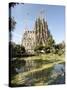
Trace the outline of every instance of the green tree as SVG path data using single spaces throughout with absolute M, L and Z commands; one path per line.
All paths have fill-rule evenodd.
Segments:
M 16 45 L 15 50 L 16 56 L 20 57 L 21 55 L 22 57 L 23 53 L 25 53 L 25 49 L 24 46 L 18 45 Z
M 54 46 L 55 50 L 55 54 L 58 54 L 59 50 L 60 52 L 60 48 L 59 44 L 55 44 Z
M 11 57 L 18 57 L 22 56 L 25 52 L 25 47 L 14 43 L 12 41 L 11 43 Z
M 11 43 L 12 36 L 12 32 L 15 28 L 16 24 L 16 20 L 15 22 L 14 17 L 11 16 L 11 9 L 15 7 L 14 6 L 17 4 L 12 2 L 10 3 L 9 4 L 9 40 Z
M 9 32 L 12 33 L 10 32 L 14 30 L 16 25 L 16 21 L 15 21 L 14 17 L 11 16 L 11 9 L 15 7 L 15 6 L 19 4 L 19 3 L 18 3 L 13 2 L 9 3 Z M 20 3 L 23 5 L 25 3 Z
M 55 53 L 60 55 L 64 53 L 65 49 L 65 43 L 64 42 L 54 45 L 55 51 Z
M 55 44 L 55 42 L 49 30 L 48 31 L 48 38 L 46 44 L 46 46 L 51 47 L 53 47 Z

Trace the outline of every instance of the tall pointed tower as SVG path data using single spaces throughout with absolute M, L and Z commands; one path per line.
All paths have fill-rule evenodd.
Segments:
M 48 24 L 47 26 L 46 15 L 44 19 L 43 13 L 45 12 L 41 11 L 39 16 L 36 20 L 35 25 L 35 30 L 36 42 L 36 46 L 43 45 L 41 46 L 45 46 L 45 42 L 47 41 L 48 35 Z

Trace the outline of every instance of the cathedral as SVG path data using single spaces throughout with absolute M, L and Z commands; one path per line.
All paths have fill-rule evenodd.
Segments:
M 29 31 L 31 30 L 25 30 L 22 40 L 22 44 L 25 48 L 27 52 L 34 52 L 34 49 L 35 47 L 40 45 L 45 46 L 46 41 L 47 43 L 48 33 L 48 27 L 47 22 L 44 18 L 40 17 L 36 18 L 34 30 Z
M 35 44 L 36 44 L 35 35 L 35 31 L 33 30 L 31 31 L 25 31 L 23 37 L 22 42 L 22 46 L 24 46 L 27 53 L 28 52 L 34 52 Z

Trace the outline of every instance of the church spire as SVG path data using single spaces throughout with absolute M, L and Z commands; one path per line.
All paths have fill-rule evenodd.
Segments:
M 41 20 L 42 18 L 43 20 L 44 15 L 44 11 L 43 8 L 40 12 L 40 16 L 39 14 Z
M 44 17 L 46 23 L 47 21 L 47 14 L 46 9 L 41 9 L 38 14 L 38 18 L 40 18 L 42 20 Z

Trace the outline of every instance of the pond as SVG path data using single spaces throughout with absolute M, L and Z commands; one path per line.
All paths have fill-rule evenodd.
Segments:
M 47 60 L 38 59 L 34 60 L 27 60 L 25 64 L 26 65 L 23 65 L 21 64 L 23 60 L 21 60 L 20 65 L 21 63 L 20 68 L 16 67 L 15 66 L 15 70 L 17 73 L 21 73 L 29 71 L 35 69 L 41 68 L 41 67 L 50 63 L 53 63 L 54 61 Z M 18 64 L 17 63 L 17 65 L 18 65 Z
M 65 65 L 63 64 L 56 64 L 55 63 L 54 68 L 52 72 L 54 76 L 55 73 L 55 76 L 59 75 L 63 75 L 65 71 Z
M 53 69 L 51 73 L 51 79 L 50 77 L 51 80 L 47 83 L 50 84 L 65 84 L 65 64 L 55 64 Z
M 65 64 L 63 63 L 58 63 L 60 64 L 55 64 L 51 67 L 45 69 L 44 67 L 42 70 L 39 70 L 35 72 L 33 72 L 25 76 L 23 77 L 25 77 L 24 81 L 24 85 L 28 86 L 32 86 L 33 84 L 33 86 L 38 84 L 39 86 L 39 83 L 42 83 L 42 85 L 46 85 L 46 84 L 50 85 L 53 84 L 51 85 L 56 84 L 64 84 L 65 82 Z M 45 65 L 52 62 L 46 60 L 41 62 L 40 58 L 39 60 L 34 60 L 36 61 L 30 60 L 26 61 L 25 65 L 21 65 L 21 67 L 20 68 L 16 67 L 15 66 L 15 70 L 17 73 L 17 74 L 21 75 L 18 73 L 22 73 L 23 76 L 24 71 L 25 72 L 32 71 L 32 70 L 41 68 L 43 66 L 41 65 Z M 21 81 L 21 85 L 23 83 L 22 80 L 22 75 L 20 81 L 21 79 L 20 83 Z M 17 82 L 20 84 L 18 80 Z

